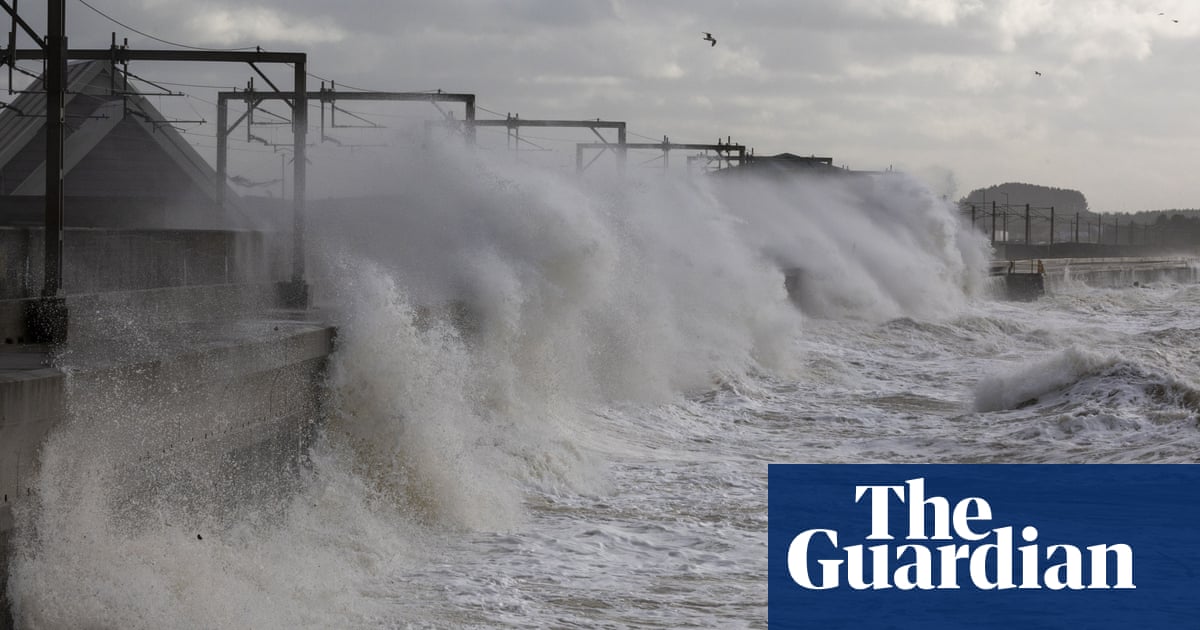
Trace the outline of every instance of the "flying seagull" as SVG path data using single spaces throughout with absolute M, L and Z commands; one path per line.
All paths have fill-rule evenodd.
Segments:
M 703 40 L 711 42 L 710 47 L 715 46 L 716 40 L 712 35 L 712 34 L 708 32 L 703 32 L 704 36 Z
M 1039 71 L 1035 70 L 1034 72 L 1036 76 L 1042 76 L 1042 73 Z

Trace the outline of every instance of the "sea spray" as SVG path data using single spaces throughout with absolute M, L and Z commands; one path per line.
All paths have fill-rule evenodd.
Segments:
M 476 382 L 472 362 L 458 331 L 439 319 L 419 328 L 416 314 L 388 277 L 367 266 L 355 266 L 356 279 L 349 286 L 347 309 L 330 380 L 332 394 L 329 432 L 345 438 L 357 454 L 361 471 L 378 483 L 391 498 L 420 516 L 454 525 L 479 528 L 507 528 L 517 521 L 519 497 L 513 484 L 510 464 L 495 447 L 504 436 L 503 427 L 491 421 Z
M 253 627 L 274 628 L 343 626 L 369 614 L 373 604 L 362 597 L 366 581 L 384 566 L 397 566 L 418 553 L 419 528 L 339 463 L 348 460 L 333 447 L 323 444 L 310 455 L 312 470 L 261 476 L 225 467 L 233 459 L 227 451 L 191 442 L 163 457 L 148 457 L 177 426 L 201 423 L 218 432 L 226 421 L 211 400 L 162 391 L 136 371 L 118 372 L 92 381 L 70 370 L 66 380 L 75 412 L 58 425 L 42 445 L 39 470 L 28 501 L 19 504 L 9 587 L 18 627 L 41 628 L 94 627 L 151 628 L 176 627 Z M 404 538 L 393 535 L 397 526 L 411 531 Z
M 480 177 L 481 192 L 453 180 L 432 208 L 413 207 L 411 197 L 344 202 L 324 217 L 330 263 L 322 290 L 338 308 L 341 333 L 334 371 L 336 430 L 346 433 L 405 490 L 400 493 L 447 522 L 486 528 L 511 524 L 521 497 L 513 488 L 519 482 L 589 489 L 597 483 L 581 447 L 588 441 L 587 409 L 616 401 L 663 402 L 684 391 L 708 388 L 715 376 L 744 374 L 762 358 L 787 359 L 785 333 L 794 333 L 800 317 L 783 293 L 781 275 L 727 237 L 730 223 L 703 216 L 672 226 L 655 214 L 649 202 L 635 209 L 546 177 L 517 184 L 509 179 Z M 395 259 L 412 255 L 405 245 L 410 241 L 427 256 L 419 274 L 392 271 L 412 289 L 402 290 L 386 272 L 400 268 Z M 736 272 L 748 267 L 762 276 L 740 283 Z M 720 268 L 735 256 L 750 257 L 747 265 Z M 703 252 L 693 248 L 696 234 L 713 244 Z M 453 225 L 454 234 L 438 233 L 441 224 Z M 744 294 L 757 286 L 767 299 Z M 471 238 L 481 232 L 490 236 L 484 243 Z M 410 295 L 424 297 L 425 304 L 414 304 Z
M 589 410 L 622 403 L 659 404 L 755 374 L 794 375 L 804 360 L 796 349 L 803 318 L 785 289 L 785 269 L 799 264 L 819 281 L 803 288 L 816 294 L 820 315 L 876 320 L 901 315 L 949 315 L 980 291 L 986 258 L 983 238 L 961 228 L 953 208 L 907 177 L 889 174 L 780 182 L 710 178 L 695 183 L 674 178 L 580 179 L 527 165 L 447 151 L 399 162 L 396 178 L 376 196 L 314 203 L 314 231 L 323 256 L 317 294 L 332 307 L 343 332 L 335 369 L 338 426 L 406 489 L 400 493 L 449 522 L 483 528 L 514 522 L 525 482 L 585 490 L 599 483 L 586 445 L 599 438 L 590 430 Z
M 774 432 L 758 433 L 752 411 L 733 421 L 702 395 L 715 387 L 759 396 L 780 381 L 804 388 L 803 316 L 788 299 L 781 261 L 806 266 L 826 280 L 812 288 L 828 307 L 814 315 L 876 321 L 897 315 L 948 314 L 969 299 L 986 250 L 978 239 L 957 230 L 952 208 L 907 182 L 862 194 L 846 183 L 814 182 L 794 189 L 764 184 L 737 198 L 714 182 L 654 178 L 587 182 L 530 167 L 448 153 L 403 163 L 375 198 L 312 203 L 313 293 L 341 330 L 330 376 L 330 423 L 302 489 L 265 519 L 243 510 L 216 520 L 188 517 L 189 497 L 159 503 L 156 519 L 131 530 L 112 518 L 123 497 L 118 476 L 88 473 L 125 451 L 100 457 L 83 423 L 64 424 L 52 439 L 40 478 L 41 508 L 19 516 L 24 523 L 12 588 L 20 617 L 33 626 L 356 626 L 384 620 L 455 624 L 437 598 L 450 598 L 459 612 L 494 585 L 507 601 L 535 602 L 519 618 L 534 624 L 620 613 L 627 596 L 559 616 L 575 595 L 540 596 L 555 580 L 528 580 L 530 556 L 576 573 L 577 519 L 569 516 L 524 538 L 532 503 L 566 511 L 585 503 L 592 518 L 615 521 L 588 559 L 590 585 L 659 583 L 661 568 L 631 581 L 619 571 L 629 553 L 644 559 L 647 538 L 662 548 L 679 546 L 675 529 L 689 528 L 680 579 L 668 575 L 682 607 L 651 605 L 652 617 L 674 626 L 671 614 L 690 609 L 696 579 L 745 566 L 736 583 L 756 583 L 752 559 L 759 511 L 727 505 L 729 496 L 757 496 L 753 473 L 741 469 L 742 458 L 762 462 L 772 445 L 795 430 L 791 394 L 781 394 Z M 605 455 L 624 452 L 622 439 L 638 442 L 640 456 L 685 467 L 646 466 L 622 472 L 622 481 L 650 474 L 651 486 L 615 487 Z M 127 436 L 171 420 L 148 411 L 143 418 L 99 418 Z M 701 601 L 727 600 L 723 576 L 697 592 Z M 664 508 L 670 527 L 620 521 Z M 488 552 L 515 546 L 533 545 L 533 556 Z M 719 472 L 720 479 L 694 483 L 695 471 Z M 704 612 L 708 626 L 729 622 L 720 612 Z M 489 539 L 487 531 L 515 531 L 511 538 Z M 670 496 L 653 495 L 661 482 L 672 487 Z M 861 367 L 849 366 L 845 379 L 860 378 Z M 860 265 L 855 251 L 878 253 Z M 472 535 L 496 543 L 472 548 Z M 474 623 L 498 618 L 483 609 Z M 706 541 L 714 522 L 723 534 Z M 733 614 L 754 614 L 752 602 Z M 728 451 L 755 452 L 724 460 Z
M 781 180 L 735 179 L 720 182 L 723 201 L 745 219 L 745 231 L 763 249 L 786 266 L 805 270 L 806 306 L 812 314 L 828 317 L 847 317 L 876 321 L 903 316 L 930 317 L 954 313 L 983 291 L 988 258 L 987 246 L 981 234 L 964 228 L 952 203 L 936 198 L 918 182 L 897 172 L 875 174 L 803 175 Z

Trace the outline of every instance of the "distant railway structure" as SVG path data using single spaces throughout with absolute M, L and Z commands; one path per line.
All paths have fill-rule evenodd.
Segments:
M 370 102 L 427 102 L 436 105 L 443 102 L 462 103 L 465 109 L 462 130 L 469 146 L 475 146 L 475 94 L 433 92 L 337 91 L 331 83 L 327 89 L 324 85 L 319 91 L 306 93 L 301 96 L 302 100 L 319 102 L 321 106 L 321 140 L 327 140 L 325 121 L 325 106 L 329 105 L 331 121 L 338 110 L 337 101 Z M 247 139 L 252 138 L 250 125 L 254 111 L 265 100 L 280 100 L 294 106 L 298 96 L 296 92 L 285 92 L 274 89 L 270 92 L 254 90 L 251 83 L 249 89 L 242 91 L 223 91 L 218 93 L 217 130 L 217 161 L 216 170 L 219 182 L 215 187 L 219 195 L 224 191 L 224 183 L 228 178 L 228 136 L 245 121 L 247 125 Z M 232 123 L 228 122 L 229 109 L 228 104 L 232 99 L 246 103 L 246 111 Z M 296 145 L 295 162 L 306 161 L 306 151 L 304 145 Z M 267 81 L 274 88 L 274 84 Z
M 669 169 L 671 151 L 685 150 L 703 152 L 698 156 L 688 156 L 689 174 L 694 160 L 703 160 L 706 166 L 714 161 L 722 168 L 744 163 L 748 156 L 746 147 L 740 144 L 726 143 L 707 144 L 701 143 L 674 143 L 666 135 L 661 142 L 624 143 L 623 151 L 636 150 L 648 150 L 659 151 L 660 155 L 650 161 L 661 160 L 663 172 Z M 596 143 L 576 143 L 576 172 L 582 174 L 605 152 L 613 149 L 612 145 L 606 142 Z M 599 150 L 585 165 L 584 159 L 586 152 L 592 150 Z
M 625 173 L 628 146 L 627 139 L 627 124 L 623 121 L 610 121 L 598 119 L 573 120 L 522 119 L 519 115 L 510 113 L 503 119 L 477 120 L 473 122 L 473 127 L 505 127 L 509 149 L 519 153 L 522 140 L 520 133 L 521 127 L 550 128 L 575 128 L 590 129 L 601 141 L 596 144 L 604 149 L 613 151 L 616 156 L 618 173 Z M 616 131 L 616 140 L 612 143 L 600 133 L 599 129 L 612 129 Z
M 34 84 L 28 99 L 4 105 L 1 109 L 21 120 L 15 125 L 35 128 L 44 140 L 39 169 L 24 173 L 11 192 L 43 197 L 42 222 L 45 226 L 41 285 L 38 297 L 29 299 L 29 339 L 42 343 L 60 343 L 66 339 L 68 320 L 63 284 L 64 196 L 66 173 L 78 180 L 82 147 L 88 139 L 103 138 L 105 127 L 118 121 L 87 118 L 85 134 L 68 126 L 69 104 L 79 99 L 69 85 L 74 62 L 88 62 L 88 68 L 106 67 L 102 72 L 109 82 L 109 96 L 138 98 L 128 86 L 128 64 L 141 61 L 246 63 L 271 89 L 267 91 L 252 89 L 219 93 L 217 107 L 217 164 L 210 168 L 171 128 L 171 123 L 148 106 L 124 107 L 121 125 L 149 125 L 164 132 L 172 162 L 187 161 L 186 178 L 206 189 L 219 208 L 226 209 L 237 196 L 229 187 L 228 143 L 231 132 L 245 122 L 249 140 L 256 140 L 251 129 L 254 114 L 265 100 L 281 100 L 291 108 L 291 115 L 271 124 L 289 125 L 292 130 L 291 233 L 291 276 L 284 289 L 293 305 L 306 306 L 309 298 L 305 269 L 308 121 L 308 105 L 312 100 L 321 104 L 321 141 L 340 142 L 326 134 L 326 109 L 331 129 L 339 127 L 338 114 L 377 126 L 338 105 L 342 101 L 403 101 L 432 103 L 443 115 L 437 123 L 462 135 L 468 145 L 475 146 L 478 128 L 505 128 L 509 149 L 519 155 L 523 144 L 532 144 L 520 134 L 524 127 L 589 129 L 598 141 L 576 144 L 576 171 L 582 173 L 604 154 L 614 154 L 618 173 L 625 173 L 629 150 L 659 150 L 664 171 L 670 165 L 670 151 L 691 150 L 703 153 L 687 157 L 689 174 L 697 162 L 706 171 L 747 165 L 753 156 L 744 145 L 718 141 L 714 144 L 661 142 L 629 143 L 626 122 L 600 119 L 529 119 L 511 113 L 500 119 L 477 119 L 475 94 L 435 92 L 341 91 L 331 82 L 314 93 L 307 90 L 307 54 L 302 52 L 268 52 L 260 49 L 220 51 L 195 48 L 176 50 L 134 50 L 125 43 L 118 45 L 115 32 L 109 48 L 69 49 L 66 34 L 66 0 L 47 0 L 47 34 L 43 37 L 18 14 L 16 2 L 0 1 L 0 5 L 11 18 L 7 47 L 0 49 L 0 67 L 8 67 L 11 94 L 14 74 L 18 60 L 41 60 L 46 68 Z M 283 91 L 260 69 L 259 64 L 290 65 L 293 76 L 291 91 Z M 230 124 L 228 104 L 232 99 L 246 104 L 246 110 Z M 460 103 L 465 107 L 461 121 L 440 107 L 442 103 Z M 33 42 L 34 48 L 18 48 L 19 35 Z M 27 160 L 29 137 L 17 142 Z M 585 165 L 584 153 L 598 151 Z M 40 118 L 40 124 L 30 124 L 31 118 Z M 16 151 L 8 145 L 2 151 Z

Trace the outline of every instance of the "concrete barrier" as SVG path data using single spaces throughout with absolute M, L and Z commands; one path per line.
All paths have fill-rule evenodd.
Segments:
M 1070 259 L 1047 261 L 1047 274 L 1052 288 L 1068 282 L 1081 282 L 1091 286 L 1118 287 L 1157 282 L 1170 282 L 1187 284 L 1200 282 L 1200 261 L 1192 258 L 1141 258 Z
M 269 282 L 285 278 L 289 253 L 285 241 L 265 232 L 228 230 L 155 230 L 80 228 L 67 228 L 63 240 L 64 254 L 63 285 L 67 294 L 138 290 L 166 287 Z M 0 227 L 0 299 L 35 297 L 40 292 L 44 254 L 43 230 L 39 227 Z
M 335 340 L 333 328 L 304 318 L 303 312 L 274 319 L 248 318 L 190 323 L 171 321 L 172 333 L 158 336 L 169 341 L 148 350 L 119 339 L 106 340 L 112 346 L 80 349 L 87 359 L 73 362 L 69 376 L 48 364 L 48 356 L 32 351 L 0 353 L 0 542 L 0 629 L 11 626 L 6 594 L 14 511 L 36 494 L 39 451 L 49 433 L 69 422 L 82 450 L 113 458 L 114 474 L 121 478 L 120 491 L 136 499 L 120 503 L 145 509 L 156 502 L 186 498 L 199 510 L 221 510 L 259 500 L 265 493 L 281 492 L 294 482 L 320 421 L 324 366 Z M 118 516 L 136 522 L 140 515 L 126 511 Z M 116 447 L 114 453 L 103 453 L 105 443 Z
M 11 627 L 7 597 L 8 562 L 11 552 L 10 541 L 14 524 L 12 508 L 21 501 L 22 488 L 28 489 L 28 483 L 36 471 L 36 445 L 40 444 L 49 430 L 63 418 L 64 376 L 59 370 L 39 366 L 44 361 L 42 353 L 0 354 L 0 495 L 2 499 L 0 503 L 0 629 L 6 630 Z
M 284 314 L 273 309 L 285 303 L 279 281 L 289 276 L 291 238 L 276 232 L 220 229 L 130 229 L 128 207 L 115 204 L 90 228 L 72 222 L 64 237 L 63 282 L 70 322 L 66 344 L 55 351 L 69 355 L 69 378 L 43 348 L 31 345 L 26 310 L 41 290 L 44 241 L 41 226 L 0 226 L 0 630 L 13 627 L 6 590 L 15 514 L 35 496 L 41 449 L 57 428 L 80 440 L 77 451 L 101 457 L 103 444 L 109 444 L 116 489 L 129 497 L 119 505 L 142 506 L 184 498 L 194 510 L 232 509 L 240 505 L 258 505 L 266 494 L 284 492 L 295 482 L 320 419 L 324 366 L 333 346 L 334 330 L 303 311 Z M 141 514 L 118 510 L 117 516 L 135 524 Z M 210 227 L 209 223 L 181 226 L 173 219 L 173 227 Z
M 1161 245 L 1147 244 L 1109 244 L 1064 242 L 1052 244 L 997 243 L 993 245 L 994 258 L 998 260 L 1024 260 L 1072 258 L 1077 259 L 1153 258 L 1186 258 L 1200 256 L 1200 249 L 1196 248 L 1165 247 Z
M 1004 275 L 1006 298 L 1010 300 L 1023 301 L 1030 301 L 1035 300 L 1043 295 L 1045 291 L 1044 274 L 1034 272 L 1032 273 L 1010 273 Z
M 1049 259 L 993 260 L 991 267 L 991 276 L 1003 276 L 1006 297 L 1010 299 L 1034 299 L 1037 295 L 1076 283 L 1099 287 L 1123 287 L 1158 282 L 1169 282 L 1187 284 L 1200 282 L 1200 259 L 1189 257 L 1102 257 L 1098 258 L 1065 258 Z M 1044 274 L 1036 274 L 1038 262 L 1043 264 Z

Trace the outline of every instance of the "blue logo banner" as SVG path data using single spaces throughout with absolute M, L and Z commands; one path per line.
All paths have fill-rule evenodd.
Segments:
M 941 629 L 1013 629 L 1200 628 L 1200 465 L 780 465 L 769 466 L 769 624 L 770 628 Z

